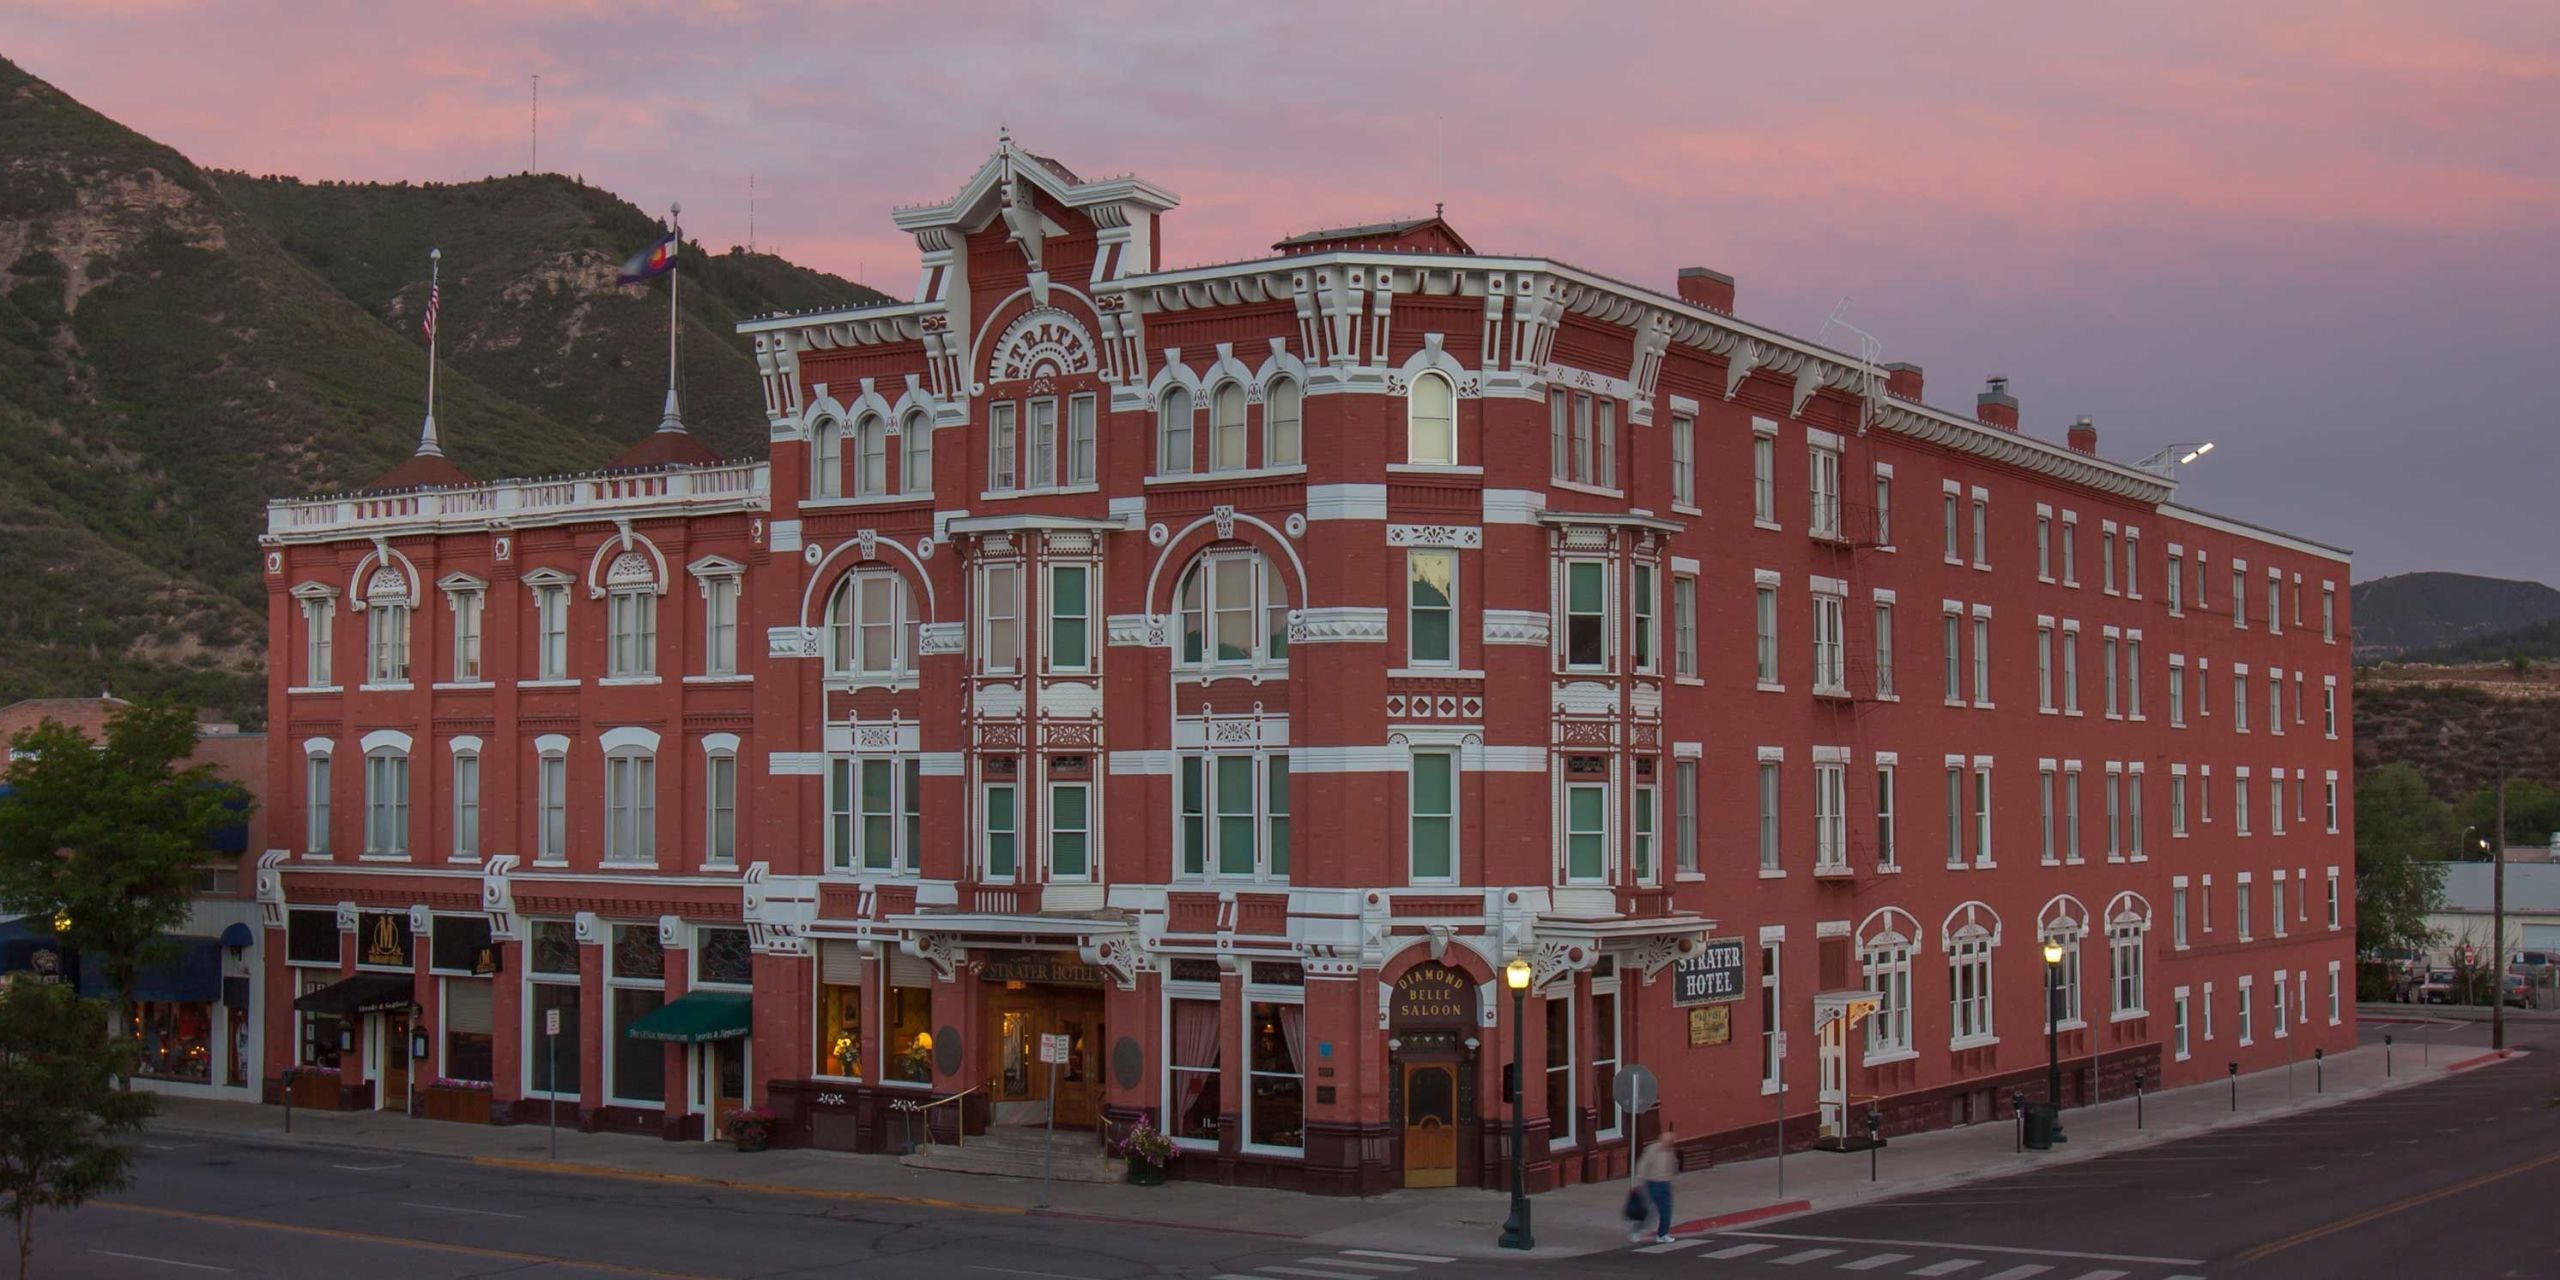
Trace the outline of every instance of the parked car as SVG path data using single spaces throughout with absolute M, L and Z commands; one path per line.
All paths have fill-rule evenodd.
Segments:
M 2525 950 L 2517 952 L 2511 967 L 2514 971 L 2526 972 L 2529 976 L 2540 977 L 2542 972 L 2560 964 L 2560 953 L 2546 950 Z
M 2538 993 L 2531 979 L 2525 974 L 2511 971 L 2504 976 L 2504 1003 L 2512 1007 L 2525 1008 L 2538 1008 L 2539 1001 Z
M 2424 1004 L 2454 1004 L 2455 992 L 2455 977 L 2453 969 L 2436 968 L 2428 970 L 2416 990 L 2415 1001 Z

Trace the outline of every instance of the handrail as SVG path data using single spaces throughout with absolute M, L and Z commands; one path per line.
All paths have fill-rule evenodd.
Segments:
M 929 1150 L 934 1145 L 931 1118 L 926 1114 L 934 1108 L 957 1102 L 985 1087 L 981 1084 L 944 1097 L 921 1103 L 908 1099 L 895 1099 L 890 1104 L 890 1109 L 903 1117 L 903 1130 L 909 1150 Z M 955 1146 L 965 1147 L 966 1125 L 964 1116 L 955 1126 Z M 924 1139 L 921 1149 L 915 1143 L 915 1123 L 918 1116 L 925 1116 Z

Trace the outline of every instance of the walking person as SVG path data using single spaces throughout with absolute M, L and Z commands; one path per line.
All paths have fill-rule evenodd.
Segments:
M 1667 1244 L 1672 1242 L 1672 1193 L 1671 1180 L 1678 1168 L 1676 1127 L 1666 1120 L 1660 1128 L 1654 1141 L 1644 1149 L 1637 1161 L 1634 1173 L 1658 1216 L 1658 1228 L 1653 1234 L 1654 1243 Z M 1638 1219 L 1638 1228 L 1631 1234 L 1630 1241 L 1641 1242 L 1646 1235 Z

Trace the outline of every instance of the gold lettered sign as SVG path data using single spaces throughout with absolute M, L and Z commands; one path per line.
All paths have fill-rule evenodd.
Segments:
M 1731 1005 L 1719 1005 L 1691 1008 L 1688 1012 L 1689 1044 L 1694 1047 L 1728 1044 L 1731 1039 Z
M 1396 978 L 1390 1016 L 1396 1026 L 1466 1026 L 1474 1020 L 1474 982 L 1462 972 L 1439 963 L 1424 963 Z
M 1097 966 L 1086 964 L 1070 953 L 999 953 L 986 960 L 980 972 L 981 980 L 991 982 L 1013 982 L 1081 986 L 1102 986 L 1106 980 L 1105 972 Z
M 368 912 L 360 914 L 358 928 L 359 962 L 363 966 L 408 969 L 411 965 L 412 932 L 408 915 L 404 912 Z

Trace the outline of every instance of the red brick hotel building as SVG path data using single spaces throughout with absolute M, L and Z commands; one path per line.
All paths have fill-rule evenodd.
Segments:
M 1006 141 L 949 200 L 895 212 L 922 252 L 914 302 L 754 319 L 770 456 L 727 463 L 670 429 L 600 474 L 482 483 L 424 455 L 361 495 L 275 502 L 266 544 L 275 846 L 261 859 L 271 1094 L 357 1105 L 711 1137 L 742 1103 L 775 1111 L 781 1141 L 877 1152 L 930 1125 L 1161 1123 L 1185 1146 L 1181 1175 L 1337 1193 L 1501 1181 L 1513 1004 L 1501 970 L 1526 957 L 1528 1163 L 1536 1187 L 1623 1173 L 1633 1126 L 1611 1100 L 1615 1072 L 1643 1063 L 1689 1142 L 1714 1155 L 1855 1139 L 1873 1105 L 1888 1134 L 2007 1115 L 2012 1088 L 2043 1095 L 2046 938 L 2062 940 L 2064 1101 L 2269 1067 L 2353 1040 L 2346 554 L 2175 503 L 2172 470 L 2107 461 L 2085 419 L 2059 444 L 2030 435 L 1999 379 L 1964 413 L 1928 407 L 1918 368 L 1869 363 L 1738 319 L 1731 279 L 1693 268 L 1660 293 L 1545 258 L 1480 255 L 1438 218 L 1296 236 L 1257 261 L 1168 269 L 1161 235 L 1174 195 L 1134 176 L 1089 180 Z M 1054 1089 L 1037 1056 L 1042 1035 L 1068 1037 Z

